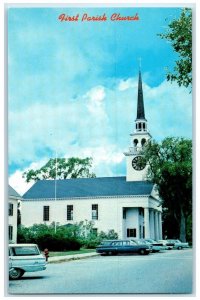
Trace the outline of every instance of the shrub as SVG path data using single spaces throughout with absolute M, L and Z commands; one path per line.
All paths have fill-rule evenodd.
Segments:
M 55 227 L 53 222 L 50 226 L 43 224 L 36 224 L 28 228 L 20 225 L 18 229 L 17 243 L 36 243 L 41 250 L 47 248 L 51 251 L 60 251 L 75 250 L 79 250 L 81 246 L 85 248 L 95 248 L 102 240 L 107 239 L 117 239 L 118 237 L 117 233 L 114 230 L 110 230 L 106 233 L 102 231 L 98 234 L 94 231 L 94 223 L 86 220 L 77 224 L 69 224 L 56 227 L 56 233 L 55 231 Z
M 38 225 L 34 225 L 28 228 L 21 226 L 18 229 L 18 233 L 17 242 L 20 243 L 34 243 L 38 244 L 38 245 L 41 250 L 47 248 L 52 251 L 78 250 L 80 249 L 81 245 L 80 241 L 72 234 L 72 231 L 69 232 L 66 227 L 60 226 L 58 226 L 56 233 L 53 225 L 48 226 L 46 225 L 40 224 Z

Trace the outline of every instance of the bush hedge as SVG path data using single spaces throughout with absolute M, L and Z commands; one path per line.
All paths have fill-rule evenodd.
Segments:
M 60 251 L 79 250 L 81 247 L 89 249 L 95 248 L 104 239 L 117 239 L 117 235 L 114 230 L 110 230 L 107 234 L 101 231 L 98 235 L 94 229 L 94 225 L 92 222 L 85 220 L 85 222 L 81 222 L 77 224 L 69 224 L 60 226 L 56 226 L 56 231 L 54 223 L 49 226 L 42 224 L 36 224 L 30 227 L 25 227 L 21 225 L 18 228 L 17 243 L 34 243 L 38 244 L 39 248 L 43 251 L 46 247 L 50 251 Z
M 75 237 L 71 236 L 68 235 L 70 234 L 65 234 L 65 228 L 61 229 L 59 227 L 56 233 L 55 230 L 52 226 L 42 225 L 42 223 L 40 227 L 40 225 L 35 225 L 31 227 L 27 228 L 26 228 L 22 226 L 18 229 L 18 235 L 17 242 L 20 243 L 34 243 L 38 244 L 39 248 L 42 250 L 46 248 L 47 248 L 51 251 L 60 251 L 75 250 L 79 250 L 81 246 L 81 244 Z

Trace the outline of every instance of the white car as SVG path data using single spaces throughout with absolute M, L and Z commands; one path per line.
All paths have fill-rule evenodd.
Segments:
M 41 253 L 37 245 L 35 244 L 9 244 L 9 278 L 12 279 L 18 279 L 23 276 L 24 272 L 30 272 L 41 271 L 46 269 L 46 260 L 44 256 Z
M 150 239 L 146 238 L 148 239 L 140 239 L 146 243 L 151 245 L 152 247 L 152 252 L 158 252 L 162 250 L 166 250 L 166 248 L 163 244 L 162 242 L 156 241 L 152 239 L 148 238 Z
M 158 240 L 158 242 L 162 243 L 165 249 L 165 250 L 169 250 L 173 249 L 174 245 L 174 243 L 167 242 L 169 241 L 167 240 Z
M 180 250 L 184 248 L 188 248 L 189 246 L 189 245 L 186 241 L 185 243 L 180 241 L 181 240 L 175 239 L 170 239 L 166 240 L 170 243 L 173 243 L 174 244 L 173 248 L 176 249 Z

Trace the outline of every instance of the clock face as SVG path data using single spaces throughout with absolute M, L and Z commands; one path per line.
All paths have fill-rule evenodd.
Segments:
M 135 170 L 139 171 L 144 169 L 146 165 L 146 162 L 143 157 L 139 156 L 136 156 L 132 161 L 132 166 Z

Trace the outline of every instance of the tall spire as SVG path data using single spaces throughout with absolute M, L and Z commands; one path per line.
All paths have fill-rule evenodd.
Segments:
M 145 114 L 144 107 L 143 94 L 142 83 L 141 70 L 139 70 L 139 74 L 138 87 L 138 91 L 137 108 L 137 120 L 145 120 Z

